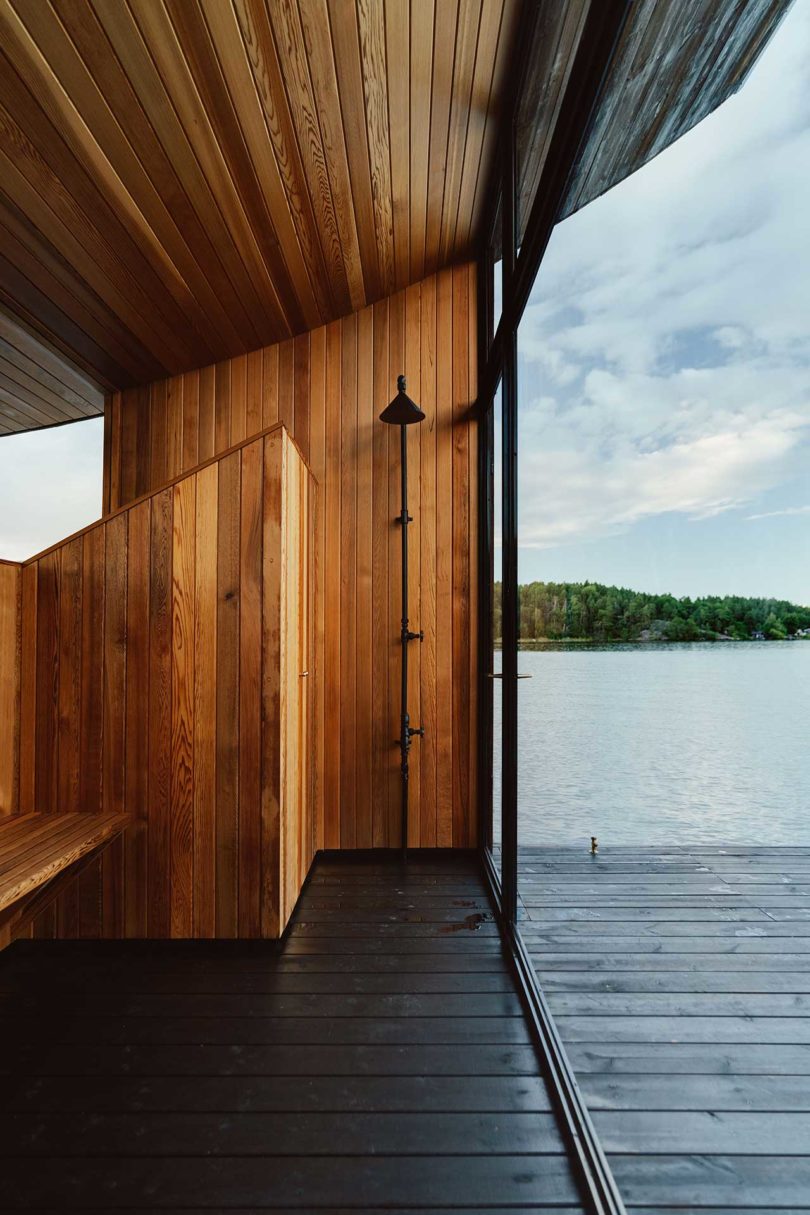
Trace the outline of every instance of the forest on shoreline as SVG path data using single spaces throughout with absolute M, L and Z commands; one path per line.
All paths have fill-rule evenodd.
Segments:
M 521 640 L 576 640 L 602 642 L 740 640 L 760 639 L 779 640 L 805 635 L 810 629 L 810 607 L 799 606 L 782 600 L 733 596 L 706 596 L 693 599 L 651 594 L 595 583 L 559 583 L 533 582 L 519 586 Z M 501 583 L 495 583 L 493 590 L 493 634 L 496 641 L 501 639 Z

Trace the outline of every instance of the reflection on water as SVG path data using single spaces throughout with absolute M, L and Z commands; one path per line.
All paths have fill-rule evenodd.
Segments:
M 783 642 L 675 645 L 555 646 L 520 653 L 520 670 L 534 677 L 519 683 L 519 827 L 521 844 L 588 844 L 592 834 L 603 844 L 810 844 L 810 641 Z M 495 801 L 499 806 L 500 760 L 496 746 Z M 495 740 L 500 738 L 499 707 L 496 703 Z

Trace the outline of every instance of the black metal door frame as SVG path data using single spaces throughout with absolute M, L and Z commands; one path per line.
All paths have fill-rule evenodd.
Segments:
M 633 0 L 599 0 L 590 5 L 537 191 L 518 251 L 517 176 L 515 137 L 517 106 L 531 67 L 531 52 L 542 6 L 529 2 L 523 7 L 521 36 L 522 60 L 513 73 L 512 93 L 505 104 L 500 157 L 492 179 L 487 239 L 479 261 L 478 285 L 479 413 L 479 456 L 478 667 L 479 841 L 482 860 L 523 1000 L 546 1064 L 549 1083 L 586 1209 L 594 1215 L 624 1215 L 624 1206 L 583 1099 L 520 932 L 518 915 L 518 425 L 517 336 L 518 326 L 596 110 L 609 66 Z M 493 770 L 492 608 L 494 457 L 493 400 L 500 381 L 502 398 L 502 596 L 501 869 L 493 858 L 492 774 Z M 493 316 L 493 264 L 499 252 L 503 261 L 502 313 L 496 328 Z

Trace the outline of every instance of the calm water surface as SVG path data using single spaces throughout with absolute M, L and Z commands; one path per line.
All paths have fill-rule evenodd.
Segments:
M 810 641 L 658 646 L 561 646 L 521 652 L 518 668 L 533 677 L 520 682 L 519 781 L 519 837 L 522 844 L 586 844 L 593 834 L 604 844 L 810 844 Z M 496 741 L 500 736 L 499 706 L 496 702 Z M 495 772 L 497 806 L 500 774 Z

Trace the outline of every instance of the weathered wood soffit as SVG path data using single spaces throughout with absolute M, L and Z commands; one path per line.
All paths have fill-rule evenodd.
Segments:
M 0 434 L 101 412 L 101 391 L 146 382 L 236 355 L 335 319 L 476 250 L 525 10 L 522 0 L 0 0 L 0 307 Z M 786 0 L 637 0 L 569 201 L 569 211 L 623 177 L 720 102 L 739 82 Z M 543 5 L 535 90 L 524 99 L 522 121 L 536 187 L 590 0 L 536 0 Z
M 575 172 L 561 218 L 573 213 L 636 171 L 700 122 L 739 89 L 793 0 L 635 0 L 604 85 L 600 104 Z

